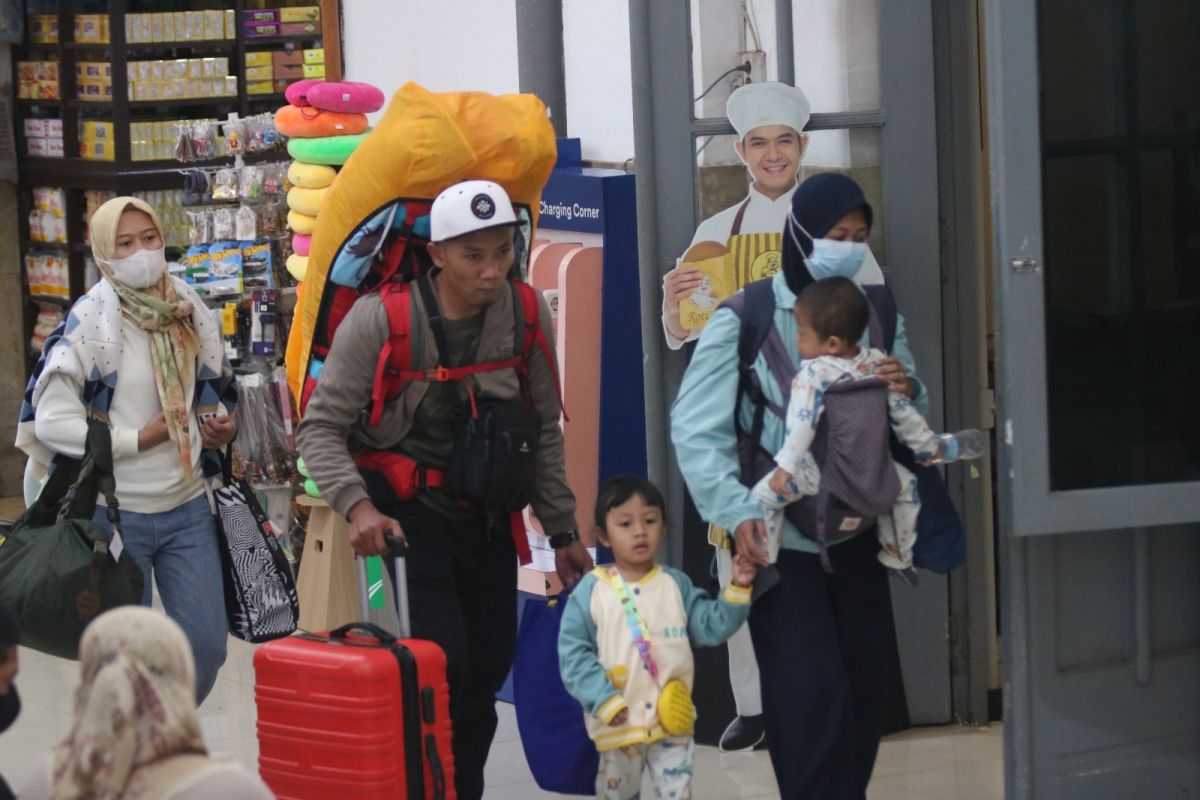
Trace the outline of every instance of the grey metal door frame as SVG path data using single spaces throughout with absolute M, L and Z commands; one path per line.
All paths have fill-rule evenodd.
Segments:
M 686 492 L 669 442 L 669 408 L 679 386 L 685 364 L 684 357 L 665 348 L 659 316 L 662 278 L 689 244 L 697 223 L 694 137 L 734 133 L 725 120 L 694 120 L 692 114 L 689 4 L 680 0 L 629 0 L 642 293 L 644 298 L 642 323 L 647 394 L 648 463 L 652 479 L 667 487 L 669 515 L 680 521 Z M 882 108 L 877 112 L 813 115 L 809 129 L 876 128 L 881 129 L 884 233 L 888 264 L 895 268 L 889 282 L 906 317 L 909 342 L 931 397 L 943 398 L 942 291 L 939 257 L 937 155 L 931 3 L 903 4 L 880 2 L 879 21 Z M 947 579 L 929 573 L 917 591 L 894 591 L 910 709 L 915 722 L 942 722 L 950 720 L 949 650 L 944 622 L 948 616 Z M 791 2 L 777 0 L 779 77 L 792 83 Z M 677 526 L 668 549 L 673 564 L 682 561 L 683 540 Z M 934 426 L 943 424 L 940 405 L 930 415 Z M 938 674 L 936 682 L 921 678 Z

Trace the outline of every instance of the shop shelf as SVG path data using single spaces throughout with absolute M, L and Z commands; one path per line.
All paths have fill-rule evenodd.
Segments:
M 323 39 L 321 32 L 311 34 L 264 37 L 248 37 L 244 40 L 247 48 L 253 48 L 262 45 L 296 43 L 319 41 Z

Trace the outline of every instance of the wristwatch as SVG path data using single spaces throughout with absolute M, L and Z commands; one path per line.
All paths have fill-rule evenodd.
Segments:
M 556 550 L 566 547 L 575 542 L 580 540 L 580 535 L 577 529 L 551 535 L 548 537 L 551 547 Z

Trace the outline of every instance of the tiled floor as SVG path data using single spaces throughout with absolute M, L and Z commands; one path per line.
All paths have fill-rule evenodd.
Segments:
M 882 746 L 869 795 L 870 800 L 1000 800 L 1003 796 L 1001 727 L 978 729 L 947 726 L 918 729 L 887 738 Z M 73 690 L 78 682 L 78 664 L 21 649 L 21 672 L 16 681 L 23 701 L 22 714 L 14 726 L 0 737 L 0 771 L 15 789 L 21 785 L 31 760 L 58 742 L 69 729 Z M 230 639 L 230 654 L 215 688 L 199 712 L 210 750 L 238 759 L 252 769 L 256 767 L 257 753 L 253 691 L 252 646 Z M 698 747 L 694 791 L 695 800 L 723 800 L 778 797 L 766 753 L 722 754 L 712 747 Z M 487 768 L 488 800 L 533 800 L 560 797 L 537 790 L 526 766 L 511 706 L 500 703 L 500 727 Z

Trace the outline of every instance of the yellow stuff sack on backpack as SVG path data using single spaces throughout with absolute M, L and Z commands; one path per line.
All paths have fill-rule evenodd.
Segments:
M 298 305 L 286 352 L 287 376 L 294 396 L 300 399 L 316 330 L 331 266 L 355 232 L 387 206 L 401 199 L 432 199 L 451 184 L 470 179 L 492 180 L 505 188 L 513 202 L 527 207 L 535 225 L 541 193 L 557 158 L 556 140 L 543 103 L 532 94 L 494 96 L 477 92 L 432 93 L 411 81 L 395 93 L 377 126 L 369 132 L 347 160 L 322 202 L 319 222 L 315 222 L 302 301 Z

